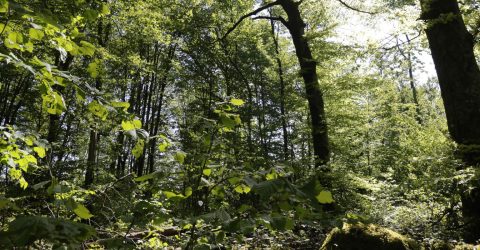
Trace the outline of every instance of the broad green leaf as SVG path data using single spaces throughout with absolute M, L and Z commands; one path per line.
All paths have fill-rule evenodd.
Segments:
M 130 106 L 130 103 L 126 102 L 111 102 L 111 106 L 117 108 L 121 108 L 124 110 L 122 111 L 127 111 Z
M 20 159 L 15 162 L 18 164 L 19 168 L 23 170 L 25 172 L 27 172 L 28 168 L 28 164 L 29 164 L 28 160 L 24 158 Z
M 143 182 L 154 178 L 156 174 L 154 173 L 150 174 L 149 174 L 138 177 L 134 179 L 135 181 L 139 182 Z
M 35 28 L 30 28 L 29 31 L 29 35 L 30 39 L 35 40 L 42 40 L 45 34 L 44 33 L 42 30 L 34 29 Z
M 174 158 L 178 163 L 183 164 L 186 157 L 186 153 L 181 151 L 177 151 L 174 157 Z
M 14 168 L 10 168 L 9 170 L 9 174 L 12 179 L 16 180 L 20 179 L 22 174 L 21 172 L 22 171 Z
M 157 176 L 161 176 L 163 172 L 159 171 L 158 171 L 145 175 L 135 178 L 134 180 L 138 182 L 142 182 L 152 179 L 156 178 Z
M 282 215 L 274 215 L 276 216 L 272 216 L 272 219 L 271 224 L 274 229 L 283 230 L 292 230 L 294 226 L 294 224 L 293 220 L 289 218 Z
M 250 192 L 251 190 L 251 188 L 249 186 L 242 184 L 240 186 L 239 184 L 236 188 L 235 186 L 235 191 L 238 193 L 244 193 L 246 194 Z
M 126 131 L 134 130 L 135 128 L 134 124 L 130 121 L 122 121 L 122 124 L 121 125 L 123 130 Z
M 28 154 L 30 155 L 26 155 L 25 158 L 29 163 L 36 164 L 38 163 L 36 158 L 32 155 Z
M 133 119 L 133 124 L 136 129 L 138 129 L 142 128 L 142 122 L 140 120 L 136 119 L 134 121 Z
M 33 145 L 35 138 L 31 136 L 28 136 L 23 139 L 26 145 L 29 146 L 33 146 Z
M 87 72 L 89 73 L 92 78 L 97 78 L 99 75 L 99 66 L 100 62 L 99 60 L 95 60 L 89 64 L 87 68 Z
M 212 171 L 212 169 L 208 168 L 207 168 L 203 170 L 203 175 L 208 176 L 210 176 Z
M 271 172 L 266 175 L 266 180 L 273 180 L 278 178 L 278 174 L 273 170 Z
M 44 109 L 46 109 L 49 114 L 59 115 L 62 114 L 65 109 L 65 102 L 63 98 L 60 94 L 55 91 L 52 91 L 47 94 L 41 96 L 43 100 L 42 104 Z
M 19 180 L 19 184 L 22 189 L 26 189 L 28 187 L 28 183 L 22 176 Z
M 165 152 L 167 149 L 169 145 L 169 143 L 165 140 L 161 143 L 160 143 L 158 147 L 160 152 Z
M 109 4 L 102 4 L 102 8 L 101 13 L 103 15 L 108 15 L 112 12 L 110 12 L 110 9 L 108 5 Z
M 31 53 L 33 52 L 34 47 L 33 43 L 29 42 L 25 43 L 23 47 L 25 51 L 27 51 Z
M 4 13 L 8 12 L 9 4 L 7 0 L 0 0 L 0 13 Z
M 79 47 L 79 49 L 80 53 L 84 55 L 93 56 L 95 52 L 96 48 L 93 44 L 90 43 L 85 41 L 81 41 L 80 43 L 81 47 Z
M 230 102 L 231 104 L 236 106 L 240 106 L 244 105 L 245 102 L 241 99 L 234 99 L 236 98 L 230 100 Z
M 333 203 L 334 201 L 332 195 L 330 191 L 321 191 L 316 197 L 317 201 L 322 204 L 326 204 Z
M 75 207 L 73 208 L 73 212 L 78 216 L 83 219 L 89 219 L 94 216 L 90 213 L 90 212 L 86 207 L 79 203 L 75 203 Z
M 231 185 L 234 185 L 241 181 L 241 178 L 237 177 L 231 177 L 233 178 L 229 178 L 228 180 Z
M 132 150 L 132 153 L 137 160 L 143 153 L 145 141 L 143 139 L 139 139 L 136 144 Z
M 161 192 L 165 195 L 167 199 L 178 198 L 176 199 L 180 198 L 178 199 L 184 199 L 185 197 L 185 196 L 181 194 L 177 194 L 173 192 L 167 191 L 165 191 Z
M 33 150 L 37 153 L 37 154 L 40 158 L 44 158 L 46 154 L 45 148 L 38 146 L 36 148 L 35 146 Z
M 36 216 L 20 216 L 8 225 L 8 231 L 4 232 L 1 232 L 0 242 L 3 243 L 7 242 L 14 245 L 2 245 L 3 249 L 11 249 L 18 248 L 22 249 L 31 247 L 33 242 L 41 240 L 53 244 L 60 242 L 64 243 L 68 245 L 73 244 L 79 244 L 95 235 L 95 230 L 90 226 L 80 223 L 73 222 L 68 220 Z
M 23 36 L 21 33 L 17 32 L 10 32 L 4 41 L 4 45 L 8 48 L 12 49 L 16 49 L 20 50 L 23 48 L 19 45 L 23 43 Z
M 102 120 L 106 120 L 108 115 L 108 111 L 106 107 L 97 101 L 96 100 L 92 102 L 87 107 L 90 112 Z
M 190 197 L 193 193 L 193 191 L 191 187 L 187 187 L 185 191 L 185 197 Z

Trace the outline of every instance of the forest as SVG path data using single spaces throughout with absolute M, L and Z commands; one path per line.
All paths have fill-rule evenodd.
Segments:
M 480 10 L 480 0 L 107 0 L 0 0 L 0 249 L 342 249 L 347 250 L 480 249 Z

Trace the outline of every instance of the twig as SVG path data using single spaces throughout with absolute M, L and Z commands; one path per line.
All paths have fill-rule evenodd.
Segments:
M 264 10 L 274 6 L 280 4 L 279 1 L 275 1 L 275 2 L 270 3 L 258 8 L 255 10 L 249 13 L 244 15 L 230 28 L 220 40 L 224 40 L 231 32 L 235 30 L 242 21 L 249 17 L 257 14 Z
M 268 16 L 258 16 L 251 18 L 254 20 L 260 19 L 264 19 L 276 21 L 280 21 L 283 24 L 288 28 L 289 24 L 288 23 L 284 18 L 280 16 L 276 17 Z
M 340 3 L 347 8 L 354 11 L 366 14 L 374 15 L 379 13 L 377 12 L 372 12 L 361 10 L 352 6 L 348 4 L 342 0 L 336 0 Z

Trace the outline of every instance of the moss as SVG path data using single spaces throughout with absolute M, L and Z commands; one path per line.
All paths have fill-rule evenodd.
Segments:
M 353 224 L 349 224 L 345 223 L 342 229 L 336 228 L 331 231 L 322 245 L 321 250 L 329 250 L 333 249 L 350 250 L 377 249 L 375 250 L 415 250 L 420 249 L 419 245 L 414 241 L 392 230 L 371 224 L 366 225 L 361 223 Z

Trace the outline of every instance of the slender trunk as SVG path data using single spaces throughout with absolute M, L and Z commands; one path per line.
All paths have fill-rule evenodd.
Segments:
M 61 126 L 60 115 L 49 114 L 49 125 L 47 137 L 47 141 L 52 145 L 50 152 L 48 156 L 50 164 L 52 164 L 54 160 L 55 156 L 55 150 L 54 143 L 57 142 L 60 131 Z M 57 55 L 56 64 L 60 70 L 64 71 L 68 70 L 74 58 L 71 54 L 68 54 L 64 62 L 60 62 L 60 55 Z M 53 85 L 53 89 L 61 94 L 65 91 L 65 87 L 58 85 Z
M 325 113 L 323 95 L 318 82 L 318 77 L 316 71 L 317 62 L 313 58 L 307 39 L 305 37 L 305 24 L 301 16 L 299 9 L 300 2 L 295 2 L 291 0 L 278 0 L 279 4 L 283 7 L 288 17 L 287 27 L 290 32 L 296 50 L 296 54 L 300 64 L 301 72 L 305 85 L 307 100 L 308 98 L 309 107 L 311 118 L 311 131 L 313 142 L 313 146 L 315 166 L 319 167 L 328 163 L 330 156 L 326 117 Z
M 94 180 L 94 170 L 96 165 L 97 153 L 97 142 L 96 144 L 97 138 L 97 132 L 93 129 L 90 130 L 90 134 L 89 141 L 90 139 L 88 150 L 87 167 L 85 175 L 84 188 L 89 188 L 93 182 Z
M 285 85 L 283 69 L 282 61 L 281 61 L 279 48 L 278 39 L 275 33 L 275 26 L 273 20 L 271 20 L 271 28 L 275 49 L 277 66 L 278 70 L 280 90 L 280 111 L 282 128 L 283 144 L 283 160 L 287 162 L 289 157 L 288 142 L 288 135 L 286 115 L 285 108 Z

